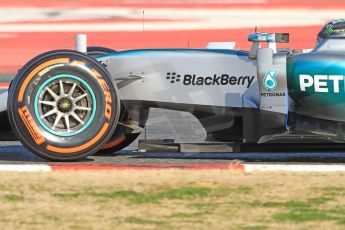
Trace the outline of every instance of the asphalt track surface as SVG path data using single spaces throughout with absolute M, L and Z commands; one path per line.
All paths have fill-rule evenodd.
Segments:
M 78 162 L 78 164 L 108 164 L 117 165 L 166 164 L 178 165 L 179 164 L 227 164 L 232 162 L 255 163 L 266 163 L 273 164 L 277 163 L 292 164 L 308 164 L 321 163 L 326 164 L 345 163 L 345 152 L 336 152 L 332 151 L 324 152 L 298 152 L 298 151 L 291 153 L 278 152 L 270 153 L 265 152 L 251 153 L 157 153 L 141 153 L 129 150 L 125 150 L 118 153 L 107 155 L 98 155 L 92 156 L 82 161 Z M 0 164 L 33 164 L 42 163 L 54 165 L 57 162 L 49 162 L 36 156 L 24 148 L 20 143 L 14 142 L 0 142 Z M 67 165 L 72 163 L 62 163 Z
M 297 147 L 295 152 L 269 152 L 229 153 L 164 153 L 160 152 L 146 153 L 136 151 L 137 142 L 136 142 L 128 148 L 120 152 L 111 154 L 97 154 L 77 163 L 80 164 L 100 164 L 123 165 L 168 164 L 176 165 L 181 164 L 228 164 L 233 162 L 254 163 L 266 163 L 273 164 L 277 163 L 292 164 L 307 164 L 322 163 L 326 164 L 345 163 L 345 151 L 335 150 L 330 150 L 315 152 L 311 152 L 299 151 Z M 205 132 L 196 119 L 191 114 L 172 111 L 153 109 L 151 112 L 147 127 L 146 137 L 149 139 L 166 138 L 173 138 L 177 141 L 201 142 L 205 137 Z M 41 163 L 54 165 L 56 162 L 49 162 L 36 156 L 25 148 L 18 142 L 0 142 L 0 164 L 34 164 Z M 146 138 L 142 134 L 139 139 Z M 63 163 L 67 165 L 75 163 Z

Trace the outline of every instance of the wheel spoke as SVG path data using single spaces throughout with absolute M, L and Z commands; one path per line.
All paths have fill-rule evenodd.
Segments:
M 76 120 L 81 124 L 84 125 L 84 123 L 76 113 L 72 112 L 71 114 L 75 119 Z
M 65 93 L 62 80 L 59 80 L 60 88 L 60 97 L 66 96 L 65 95 Z
M 53 109 L 41 116 L 41 118 L 44 118 L 54 114 L 58 112 L 55 108 Z
M 82 99 L 88 95 L 87 93 L 84 94 L 79 96 L 73 99 L 74 102 L 77 102 Z
M 63 133 L 67 135 L 81 131 L 84 125 L 88 124 L 88 120 L 91 119 L 92 107 L 93 103 L 95 103 L 91 97 L 90 92 L 82 83 L 73 79 L 67 79 L 63 78 L 57 79 L 44 87 L 42 91 L 40 91 L 38 100 L 39 110 L 40 117 L 48 128 L 51 133 Z
M 54 101 L 39 101 L 40 105 L 41 104 L 47 105 L 55 107 L 56 106 L 56 102 Z
M 82 110 L 87 111 L 91 111 L 91 108 L 79 106 L 75 106 L 75 110 Z
M 77 85 L 78 84 L 74 83 L 68 94 L 69 97 L 73 97 L 72 96 Z
M 45 87 L 45 90 L 49 92 L 49 94 L 55 99 L 53 100 L 58 100 L 59 98 L 59 96 L 55 94 L 56 93 L 52 91 L 49 87 Z
M 66 125 L 67 131 L 68 132 L 70 132 L 70 123 L 69 116 L 71 115 L 66 114 L 64 117 Z
M 54 131 L 57 124 L 58 124 L 61 119 L 63 115 L 62 113 L 58 113 L 53 126 L 52 128 Z

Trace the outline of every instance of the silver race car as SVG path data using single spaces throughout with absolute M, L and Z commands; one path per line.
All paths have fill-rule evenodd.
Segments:
M 232 43 L 210 43 L 206 49 L 147 49 L 116 52 L 108 48 L 90 47 L 87 51 L 82 48 L 78 51 L 66 50 L 56 50 L 39 55 L 22 67 L 10 86 L 9 91 L 0 95 L 1 123 L 3 133 L 13 131 L 18 139 L 30 150 L 37 155 L 50 160 L 63 161 L 79 160 L 99 151 L 112 152 L 121 150 L 134 141 L 142 131 L 148 118 L 150 108 L 160 108 L 190 112 L 198 119 L 207 132 L 207 141 L 213 141 L 262 144 L 267 143 L 289 143 L 312 142 L 344 143 L 345 137 L 345 94 L 345 20 L 338 20 L 327 24 L 319 34 L 316 49 L 310 50 L 276 49 L 276 43 L 285 43 L 289 41 L 289 35 L 284 33 L 254 33 L 249 35 L 248 40 L 253 43 L 250 51 L 235 50 Z M 261 48 L 261 43 L 268 43 L 268 48 Z

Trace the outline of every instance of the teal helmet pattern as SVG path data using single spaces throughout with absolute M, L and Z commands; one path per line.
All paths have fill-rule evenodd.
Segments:
M 332 37 L 333 38 L 345 38 L 345 19 L 337 19 L 339 20 L 334 20 L 326 24 L 318 34 L 317 38 L 317 42 L 316 45 L 318 45 L 324 41 L 324 40 Z

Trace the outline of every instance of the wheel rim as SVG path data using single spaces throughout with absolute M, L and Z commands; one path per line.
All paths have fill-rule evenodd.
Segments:
M 35 115 L 41 126 L 50 133 L 59 136 L 72 136 L 80 133 L 87 129 L 95 116 L 96 108 L 96 101 L 94 93 L 90 86 L 83 80 L 75 75 L 63 74 L 52 77 L 43 83 L 36 94 L 35 99 Z

